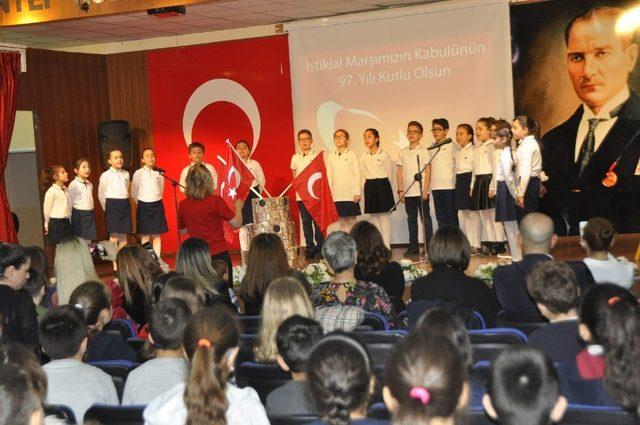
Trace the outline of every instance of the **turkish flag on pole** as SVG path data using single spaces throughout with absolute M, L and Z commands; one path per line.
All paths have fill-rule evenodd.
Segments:
M 336 222 L 339 218 L 327 179 L 324 161 L 323 154 L 319 153 L 305 169 L 293 180 L 292 185 L 297 192 L 312 218 L 319 226 L 325 237 L 327 227 L 332 223 Z
M 254 179 L 253 175 L 246 165 L 241 159 L 227 139 L 227 147 L 225 163 L 220 168 L 222 180 L 220 188 L 220 195 L 231 209 L 235 211 L 234 203 L 236 199 L 246 199 Z M 234 231 L 228 223 L 228 222 L 223 223 L 225 239 L 230 245 L 234 240 Z

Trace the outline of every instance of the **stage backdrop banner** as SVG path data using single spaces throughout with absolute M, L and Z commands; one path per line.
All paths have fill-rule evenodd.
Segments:
M 251 157 L 261 163 L 267 179 L 266 188 L 275 196 L 291 182 L 289 160 L 294 151 L 292 140 L 293 125 L 287 36 L 275 36 L 148 52 L 148 63 L 155 152 L 158 166 L 167 170 L 166 174 L 178 180 L 182 169 L 190 163 L 187 147 L 193 140 L 203 143 L 206 149 L 204 159 L 218 170 L 220 163 L 218 156 L 224 158 L 227 138 L 233 144 L 244 138 L 252 148 Z M 175 252 L 177 247 L 175 212 L 171 185 L 167 182 L 163 199 L 170 231 L 163 236 L 163 251 Z M 225 177 L 218 174 L 218 189 Z M 185 196 L 179 192 L 179 201 Z M 237 241 L 232 248 L 237 249 Z
M 364 152 L 363 131 L 372 126 L 380 131 L 382 146 L 395 161 L 401 148 L 408 145 L 405 133 L 409 120 L 419 120 L 425 128 L 423 144 L 432 144 L 431 119 L 446 117 L 450 123 L 449 137 L 455 138 L 455 127 L 462 122 L 475 126 L 476 119 L 485 116 L 513 117 L 508 4 L 506 0 L 444 1 L 428 5 L 317 20 L 309 23 L 288 23 L 293 92 L 295 129 L 309 128 L 314 134 L 314 148 L 333 150 L 333 130 L 340 128 L 348 129 L 351 136 L 351 148 L 359 155 Z M 408 239 L 403 207 L 392 215 L 392 243 L 406 243 Z

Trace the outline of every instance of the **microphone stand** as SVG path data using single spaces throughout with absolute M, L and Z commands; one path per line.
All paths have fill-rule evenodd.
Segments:
M 178 186 L 186 189 L 184 186 L 174 179 L 166 175 L 164 171 L 160 172 L 159 170 L 159 174 L 164 178 L 171 183 L 173 190 L 174 205 L 176 218 L 176 228 L 178 247 L 179 248 L 181 244 L 181 239 L 180 230 L 178 224 L 178 211 L 177 188 Z
M 406 195 L 417 181 L 420 192 L 419 199 L 420 197 L 420 207 L 419 209 L 423 227 L 423 238 L 425 237 L 424 233 L 425 227 L 425 220 L 424 201 L 422 197 L 423 191 L 423 172 L 428 168 L 442 147 L 438 145 L 435 152 L 423 167 L 421 168 L 419 153 L 416 155 L 417 163 L 419 172 L 414 175 L 414 180 L 405 190 L 393 207 L 388 212 L 389 214 L 394 211 L 406 196 Z M 424 254 L 420 256 L 420 262 L 427 263 L 427 242 L 424 238 Z M 429 202 L 428 197 L 426 202 Z

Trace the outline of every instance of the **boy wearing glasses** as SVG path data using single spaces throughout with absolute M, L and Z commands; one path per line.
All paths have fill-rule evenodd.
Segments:
M 424 232 L 425 252 L 433 233 L 429 207 L 429 190 L 431 174 L 431 165 L 423 171 L 423 189 L 421 194 L 418 182 L 409 188 L 413 181 L 414 177 L 427 162 L 429 155 L 427 150 L 420 142 L 423 132 L 423 127 L 418 121 L 410 121 L 407 127 L 407 137 L 410 145 L 400 150 L 397 162 L 397 184 L 399 196 L 405 196 L 404 201 L 409 233 L 409 248 L 405 251 L 404 256 L 419 256 L 417 217 L 420 213 L 420 208 L 424 208 L 423 226 Z M 418 168 L 418 156 L 420 161 L 420 168 Z
M 455 143 L 449 143 L 437 148 L 429 151 L 430 158 L 433 158 L 431 164 L 431 174 L 430 187 L 433 198 L 438 226 L 449 225 L 458 227 L 458 221 L 457 212 L 455 208 L 455 157 L 457 146 Z M 448 120 L 444 118 L 437 118 L 432 121 L 432 126 L 431 130 L 434 138 L 434 142 L 432 146 L 445 141 L 449 128 Z

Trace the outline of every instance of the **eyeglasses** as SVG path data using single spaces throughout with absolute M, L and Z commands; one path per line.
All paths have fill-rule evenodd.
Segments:
M 407 133 L 409 135 L 421 134 L 422 133 L 421 131 L 413 130 L 408 130 Z
M 431 131 L 434 132 L 444 131 L 444 128 L 432 128 Z

